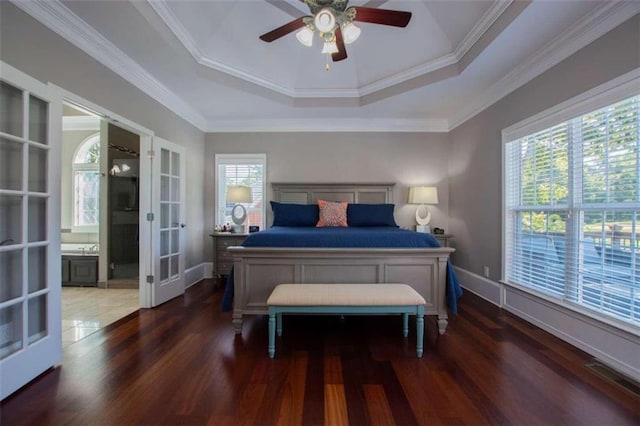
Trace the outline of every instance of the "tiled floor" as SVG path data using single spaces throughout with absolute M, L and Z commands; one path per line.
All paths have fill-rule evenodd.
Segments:
M 92 287 L 62 287 L 62 345 L 65 347 L 75 342 L 129 314 L 139 309 L 139 293 L 137 289 L 103 289 Z

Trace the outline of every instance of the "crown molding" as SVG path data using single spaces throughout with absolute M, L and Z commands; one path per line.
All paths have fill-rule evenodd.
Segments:
M 640 11 L 640 2 L 607 2 L 540 50 L 485 91 L 483 95 L 470 101 L 467 106 L 449 119 L 401 119 L 370 119 L 232 120 L 208 120 L 152 76 L 122 51 L 88 25 L 58 0 L 29 2 L 12 0 L 15 5 L 70 42 L 154 99 L 199 129 L 206 132 L 443 132 L 450 131 L 588 44 L 592 42 Z M 312 97 L 323 98 L 360 97 L 399 83 L 455 62 L 464 54 L 495 21 L 511 2 L 496 1 L 483 18 L 482 23 L 477 25 L 453 53 L 413 68 L 400 75 L 383 79 L 358 89 L 325 91 L 312 89 L 289 91 L 283 94 L 291 97 L 307 98 Z M 194 43 L 184 46 L 193 55 L 200 53 Z M 262 81 L 269 88 L 279 86 L 271 82 Z M 150 2 L 154 9 L 163 2 Z M 184 45 L 183 39 L 176 35 Z M 245 79 L 241 74 L 235 76 Z
M 347 119 L 331 118 L 321 119 L 316 118 L 312 119 L 266 119 L 244 120 L 210 120 L 205 133 L 242 133 L 265 132 L 394 132 L 439 133 L 448 131 L 448 125 L 447 120 L 441 119 Z
M 23 1 L 11 0 L 16 6 L 68 41 L 163 105 L 171 105 L 170 110 L 201 130 L 205 127 L 205 119 L 199 113 L 161 83 L 123 52 L 76 15 L 58 0 L 40 1 Z
M 96 131 L 100 130 L 100 118 L 93 116 L 63 116 L 62 131 Z
M 204 55 L 197 45 L 172 11 L 165 0 L 147 0 L 150 5 L 192 56 L 197 63 L 204 66 L 260 86 L 292 98 L 360 98 L 399 84 L 457 63 L 493 24 L 511 4 L 514 0 L 496 0 L 453 52 L 423 63 L 403 71 L 353 89 L 316 89 L 312 88 L 294 89 L 287 87 L 244 70 L 229 65 Z
M 176 37 L 197 63 L 204 66 L 263 87 L 278 93 L 291 97 L 295 97 L 295 91 L 263 78 L 255 74 L 233 67 L 204 55 L 196 43 L 189 34 L 169 7 L 167 2 L 163 0 L 147 0 L 149 4 Z
M 153 9 L 185 48 L 197 62 L 203 55 L 197 45 L 170 9 L 165 1 L 155 1 L 147 0 L 148 5 Z
M 478 22 L 466 36 L 453 52 L 453 55 L 457 61 L 461 60 L 464 56 L 481 38 L 496 21 L 508 8 L 513 2 L 513 0 L 495 0 L 494 2 L 481 18 Z
M 606 2 L 575 25 L 550 42 L 533 55 L 529 56 L 527 61 L 523 62 L 491 86 L 480 96 L 472 100 L 449 120 L 449 131 L 454 129 L 517 89 L 535 78 L 560 62 L 621 24 L 632 16 L 640 12 L 640 2 Z

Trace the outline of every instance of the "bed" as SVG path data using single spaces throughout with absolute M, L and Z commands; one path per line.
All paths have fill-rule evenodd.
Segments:
M 449 262 L 449 256 L 455 249 L 442 247 L 431 235 L 404 230 L 383 221 L 375 226 L 368 226 L 377 213 L 388 216 L 388 207 L 392 203 L 393 184 L 290 184 L 278 183 L 273 185 L 274 227 L 251 235 L 240 246 L 228 247 L 235 263 L 223 299 L 223 310 L 233 309 L 232 320 L 236 333 L 241 334 L 243 318 L 248 315 L 263 315 L 267 313 L 267 299 L 276 285 L 283 283 L 407 283 L 426 299 L 425 315 L 435 315 L 440 334 L 445 334 L 448 321 L 448 308 L 456 313 L 456 301 L 462 292 Z M 283 224 L 279 218 L 283 217 L 279 209 L 283 206 L 304 212 L 317 205 L 319 200 L 348 202 L 350 210 L 368 213 L 358 225 L 341 228 L 309 226 L 309 220 Z M 379 209 L 387 205 L 386 213 Z

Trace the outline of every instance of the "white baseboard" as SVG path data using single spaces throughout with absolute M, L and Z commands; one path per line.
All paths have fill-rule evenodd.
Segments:
M 455 271 L 463 288 L 527 321 L 595 357 L 603 363 L 629 377 L 640 382 L 640 359 L 637 355 L 640 351 L 640 340 L 636 335 L 557 304 L 528 292 L 487 279 L 469 271 L 456 267 Z
M 454 267 L 455 272 L 460 282 L 464 289 L 470 291 L 480 297 L 498 306 L 502 306 L 502 286 L 501 284 L 486 278 L 458 267 Z
M 188 269 L 185 269 L 185 289 L 195 284 L 200 281 L 204 278 L 204 264 L 202 263 L 200 264 Z
M 213 262 L 205 262 L 203 263 L 204 267 L 204 278 L 213 278 Z
M 213 262 L 204 262 L 191 268 L 185 270 L 185 289 L 195 284 L 203 279 L 213 277 Z

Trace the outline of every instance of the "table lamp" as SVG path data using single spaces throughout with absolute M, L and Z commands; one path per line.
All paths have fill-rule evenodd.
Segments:
M 409 198 L 408 202 L 411 204 L 419 204 L 416 210 L 416 214 L 415 215 L 417 224 L 416 229 L 417 232 L 427 233 L 431 233 L 429 222 L 430 222 L 431 216 L 430 212 L 425 204 L 438 204 L 437 187 L 419 186 L 415 187 L 411 187 L 409 191 Z
M 232 210 L 231 214 L 232 220 L 236 226 L 233 226 L 234 232 L 242 232 L 244 229 L 244 223 L 247 217 L 247 211 L 243 204 L 244 203 L 252 203 L 252 195 L 251 188 L 246 186 L 227 186 L 226 199 L 227 203 L 236 203 Z

